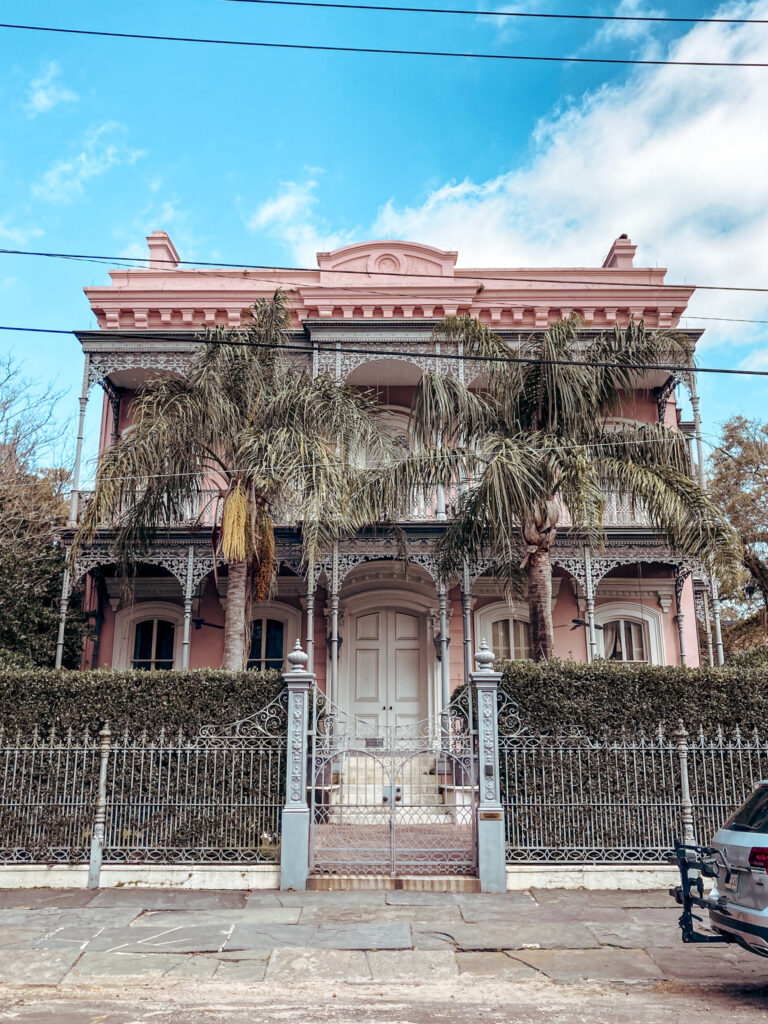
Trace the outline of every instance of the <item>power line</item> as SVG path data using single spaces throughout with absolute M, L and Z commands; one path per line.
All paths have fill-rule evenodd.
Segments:
M 532 365 L 586 366 L 593 368 L 620 368 L 640 371 L 665 371 L 671 373 L 705 373 L 753 376 L 768 376 L 768 370 L 756 370 L 676 365 L 672 363 L 648 364 L 628 364 L 606 361 L 564 360 L 543 360 L 532 357 L 510 356 L 484 356 L 442 352 L 422 353 L 400 349 L 391 350 L 345 346 L 340 350 L 334 345 L 309 345 L 273 344 L 257 342 L 229 340 L 218 342 L 211 339 L 195 338 L 190 343 L 286 351 L 291 353 L 311 355 L 315 353 L 373 355 L 379 358 L 408 356 L 417 359 L 427 358 L 431 359 L 483 363 L 506 363 Z M 136 340 L 158 332 L 148 331 L 96 331 L 100 338 L 106 340 L 117 338 Z M 70 330 L 7 326 L 2 324 L 0 331 L 20 331 L 25 332 L 78 335 L 76 331 Z M 392 342 L 381 341 L 386 345 Z
M 145 257 L 118 256 L 8 249 L 0 247 L 0 255 L 11 255 L 67 259 L 98 264 L 115 264 L 120 260 L 126 269 L 148 270 L 163 273 L 172 273 L 174 268 L 180 265 L 188 266 L 193 270 L 199 267 L 228 269 L 270 271 L 285 273 L 317 273 L 322 272 L 320 267 L 284 267 L 276 265 L 268 265 Z M 660 293 L 677 287 L 703 291 L 722 291 L 768 293 L 768 287 L 694 284 L 676 284 L 626 281 L 593 281 L 581 279 L 528 277 L 515 274 L 499 277 L 480 274 L 465 275 L 461 267 L 457 276 L 449 279 L 460 283 L 476 280 L 479 284 L 491 281 L 498 283 L 539 283 L 580 285 L 586 288 L 614 287 L 651 289 Z M 357 277 L 417 278 L 435 282 L 436 274 L 401 271 L 354 270 L 332 268 L 326 272 L 336 275 L 351 275 Z M 170 265 L 169 269 L 140 267 L 133 264 L 150 262 L 155 263 L 165 263 Z M 232 275 L 218 274 L 214 276 L 240 278 L 242 274 Z M 611 268 L 590 268 L 598 270 Z
M 651 59 L 609 58 L 569 56 L 504 54 L 473 52 L 401 49 L 397 48 L 365 47 L 211 38 L 120 32 L 47 26 L 0 23 L 0 29 L 28 31 L 92 37 L 185 43 L 301 51 L 451 58 L 527 62 L 698 67 L 767 68 L 768 62 L 686 61 Z
M 232 2 L 277 6 L 293 6 L 334 9 L 448 15 L 467 15 L 477 17 L 566 20 L 691 24 L 768 24 L 768 19 L 759 19 L 680 17 L 641 15 L 614 15 L 571 13 L 544 13 L 540 12 L 476 10 L 469 9 L 433 8 L 347 3 L 317 2 L 319 0 L 226 0 Z

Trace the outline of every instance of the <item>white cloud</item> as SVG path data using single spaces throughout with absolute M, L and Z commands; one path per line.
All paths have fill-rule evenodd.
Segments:
M 316 214 L 317 199 L 316 192 L 318 182 L 314 177 L 301 182 L 282 182 L 278 193 L 261 204 L 245 220 L 247 229 L 254 233 L 266 233 L 280 240 L 291 251 L 294 261 L 301 266 L 314 265 L 316 252 L 332 250 L 352 240 L 352 232 L 330 231 L 327 226 Z M 322 172 L 319 168 L 306 168 L 311 172 Z
M 404 207 L 392 199 L 379 211 L 375 235 L 416 239 L 459 251 L 460 264 L 474 266 L 596 265 L 617 235 L 626 231 L 639 246 L 636 265 L 669 266 L 671 281 L 764 285 L 768 276 L 768 135 L 765 118 L 768 107 L 768 74 L 762 69 L 658 67 L 635 72 L 623 85 L 602 88 L 540 123 L 533 137 L 533 156 L 527 164 L 485 181 L 446 182 L 418 204 Z M 698 25 L 670 47 L 669 58 L 680 60 L 767 61 L 768 34 L 748 26 Z M 699 292 L 691 310 L 715 316 L 754 317 L 765 307 L 765 298 L 741 293 Z M 756 0 L 720 9 L 732 17 L 768 18 L 768 0 Z M 717 334 L 745 344 L 750 333 L 737 325 L 717 324 Z
M 82 194 L 85 183 L 117 166 L 130 165 L 145 154 L 141 151 L 129 148 L 120 139 L 126 128 L 115 122 L 107 122 L 86 132 L 80 152 L 73 156 L 62 159 L 53 164 L 32 187 L 32 193 L 37 198 L 52 202 L 68 202 Z
M 61 71 L 60 66 L 53 60 L 41 75 L 30 82 L 25 108 L 29 116 L 33 117 L 39 114 L 48 112 L 60 104 L 76 102 L 79 98 L 75 92 L 58 81 Z
M 28 228 L 23 228 L 11 225 L 8 218 L 0 218 L 0 240 L 9 244 L 18 245 L 23 245 L 32 238 L 41 236 L 44 233 L 42 229 L 34 227 Z
M 633 43 L 649 44 L 651 35 L 658 26 L 655 22 L 627 21 L 605 21 L 594 36 L 588 48 L 602 48 L 618 41 Z M 649 8 L 646 4 L 646 0 L 622 0 L 611 13 L 615 16 L 631 18 L 640 16 L 651 17 L 659 17 L 665 14 L 664 10 Z

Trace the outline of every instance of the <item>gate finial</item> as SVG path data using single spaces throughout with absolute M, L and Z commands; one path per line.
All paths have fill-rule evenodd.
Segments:
M 287 660 L 290 664 L 293 671 L 305 669 L 308 662 L 308 655 L 302 649 L 300 640 L 297 637 L 294 648 L 287 656 Z
M 493 664 L 495 660 L 495 654 L 489 649 L 485 638 L 482 638 L 479 649 L 475 654 L 476 673 L 485 673 L 493 670 Z

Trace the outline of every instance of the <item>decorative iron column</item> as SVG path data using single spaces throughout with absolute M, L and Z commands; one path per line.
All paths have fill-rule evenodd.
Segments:
M 309 842 L 310 814 L 307 800 L 308 712 L 310 690 L 315 680 L 315 675 L 307 670 L 308 655 L 301 649 L 301 642 L 297 638 L 294 649 L 287 658 L 291 667 L 284 677 L 288 696 L 287 713 L 286 794 L 282 818 L 281 845 L 281 890 L 305 890 L 309 868 Z
M 68 566 L 64 571 L 62 579 L 62 587 L 60 601 L 60 610 L 57 641 L 55 655 L 55 668 L 59 670 L 62 666 L 67 611 L 69 598 L 71 591 L 71 578 Z
M 720 603 L 717 579 L 712 571 L 710 579 L 711 583 L 712 601 L 712 609 L 714 625 L 716 656 L 718 665 L 724 665 L 724 652 L 722 636 L 720 613 Z
M 99 750 L 100 756 L 99 775 L 97 801 L 92 828 L 87 889 L 94 889 L 99 887 L 100 875 L 103 857 L 103 850 L 106 827 L 107 797 L 107 779 L 108 761 L 111 748 L 111 730 L 107 721 L 99 732 L 100 744 Z
M 588 663 L 596 657 L 597 651 L 595 623 L 595 604 L 593 580 L 591 549 L 586 545 L 583 550 L 585 574 L 585 593 L 587 616 L 587 643 Z
M 332 560 L 331 585 L 329 598 L 331 613 L 331 674 L 329 692 L 329 697 L 333 703 L 338 704 L 338 666 L 339 644 L 339 558 L 338 541 L 334 541 Z
M 680 564 L 675 567 L 675 591 L 676 613 L 676 621 L 678 636 L 680 659 L 681 665 L 685 666 L 687 663 L 687 656 L 684 632 L 684 614 L 682 608 L 682 595 L 685 582 L 690 574 L 690 570 L 683 565 Z
M 468 564 L 465 558 L 463 565 L 461 589 L 462 609 L 463 639 L 464 681 L 465 685 L 469 685 L 472 668 L 472 651 L 471 620 L 472 584 Z
M 695 837 L 692 800 L 690 794 L 690 786 L 688 768 L 689 735 L 681 718 L 678 723 L 678 729 L 674 735 L 679 760 L 681 804 L 682 834 L 684 844 L 694 845 L 696 841 Z
M 697 452 L 697 474 L 699 483 L 702 488 L 706 488 L 706 479 L 704 465 L 704 457 L 699 404 L 699 400 L 696 389 L 695 376 L 692 372 L 688 383 L 688 387 L 691 404 L 693 412 L 694 426 L 694 434 Z
M 190 638 L 193 584 L 194 562 L 194 545 L 189 545 L 188 552 L 187 569 L 185 583 L 182 652 L 182 670 L 189 669 Z
M 450 680 L 449 647 L 447 606 L 447 592 L 445 583 L 441 581 L 438 586 L 438 598 L 440 629 L 440 636 L 439 640 L 440 654 L 441 700 L 441 711 L 445 711 L 450 703 Z
M 307 619 L 307 629 L 306 650 L 308 659 L 307 666 L 307 671 L 314 672 L 314 628 L 315 606 L 315 584 L 314 573 L 307 575 L 306 613 Z
M 79 405 L 78 430 L 76 444 L 76 449 L 71 488 L 68 525 L 75 526 L 77 522 L 79 509 L 79 497 L 80 475 L 84 437 L 84 425 L 89 389 L 90 356 L 86 353 L 85 358 L 83 379 Z
M 483 638 L 475 658 L 476 668 L 471 677 L 477 700 L 478 771 L 479 800 L 477 814 L 478 872 L 482 892 L 506 892 L 505 822 L 504 813 L 500 798 L 498 722 L 498 687 L 502 674 L 493 670 L 494 655 Z

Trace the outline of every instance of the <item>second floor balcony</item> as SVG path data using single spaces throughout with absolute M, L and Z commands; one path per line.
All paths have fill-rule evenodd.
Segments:
M 432 496 L 422 495 L 398 518 L 402 524 L 439 523 L 450 519 L 457 511 L 461 498 L 461 489 L 456 485 Z M 222 493 L 217 489 L 202 489 L 196 502 L 178 515 L 169 516 L 162 525 L 192 530 L 212 528 L 220 522 L 223 502 Z M 605 491 L 604 524 L 605 528 L 647 528 L 653 524 L 643 507 L 634 507 L 629 498 L 613 491 Z M 273 506 L 270 511 L 276 526 L 289 527 L 301 525 L 296 506 L 286 503 L 280 506 Z M 93 490 L 80 490 L 76 495 L 75 505 L 76 513 L 75 521 L 80 522 L 84 511 L 93 495 Z M 568 508 L 560 501 L 559 528 L 568 528 L 573 524 Z

